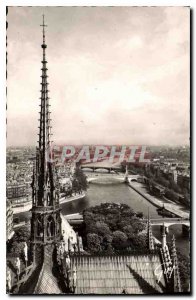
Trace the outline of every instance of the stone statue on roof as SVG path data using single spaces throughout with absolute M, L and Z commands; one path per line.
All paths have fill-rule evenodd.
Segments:
M 24 247 L 23 251 L 24 249 L 24 255 L 25 261 L 27 264 L 28 258 L 28 247 L 26 242 L 24 242 Z
M 7 271 L 7 277 L 6 278 L 7 282 L 7 286 L 8 292 L 10 292 L 12 285 L 12 283 L 11 272 L 9 268 Z
M 18 278 L 19 279 L 20 272 L 21 264 L 19 257 L 17 257 L 15 261 L 16 271 Z

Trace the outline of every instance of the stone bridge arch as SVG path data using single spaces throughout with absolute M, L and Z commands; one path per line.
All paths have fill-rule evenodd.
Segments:
M 82 170 L 87 172 L 91 172 L 89 171 L 93 172 L 93 168 L 89 167 L 83 167 Z

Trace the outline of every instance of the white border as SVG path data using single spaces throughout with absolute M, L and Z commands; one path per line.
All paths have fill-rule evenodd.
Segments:
M 1 201 L 0 217 L 0 221 L 2 222 L 0 231 L 2 232 L 1 239 L 2 242 L 0 248 L 0 287 L 1 299 L 3 294 L 5 294 L 6 281 L 6 274 L 5 270 L 6 266 L 6 249 L 4 245 L 6 245 L 5 240 L 6 242 L 6 91 L 5 86 L 6 88 L 6 38 L 5 40 L 6 34 L 6 11 L 4 3 L 0 3 L 0 67 L 0 117 L 0 175 L 0 183 L 1 191 L 0 195 Z
M 1 0 L 0 3 L 0 182 L 1 190 L 0 197 L 1 204 L 0 209 L 1 233 L 2 231 L 1 240 L 2 242 L 0 248 L 0 295 L 2 300 L 8 297 L 5 293 L 6 271 L 5 273 L 6 263 L 6 253 L 5 249 L 6 233 L 5 227 L 6 223 L 6 182 L 6 161 L 5 157 L 6 153 L 6 138 L 5 134 L 6 130 L 6 122 L 5 124 L 6 116 L 6 94 L 5 90 L 6 84 L 6 80 L 5 76 L 6 72 L 6 63 L 5 59 L 6 51 L 6 6 L 190 6 L 194 11 L 196 0 L 153 0 L 149 1 L 145 0 L 105 0 L 54 0 Z M 193 78 L 192 99 L 192 104 L 193 114 L 195 117 L 194 95 L 193 91 L 195 83 L 195 78 Z M 196 283 L 194 274 L 195 266 L 195 260 L 194 262 L 194 268 L 192 265 L 192 280 L 193 293 L 195 284 Z M 194 140 L 195 134 L 194 116 L 192 122 L 193 120 L 192 128 L 193 132 L 192 141 Z M 194 23 L 193 26 L 193 47 L 192 52 L 195 44 L 195 36 Z M 196 179 L 194 178 L 192 185 L 196 187 Z M 194 193 L 192 196 L 192 203 L 194 206 Z M 195 171 L 195 164 L 193 164 L 192 171 Z M 24 296 L 17 296 L 22 299 L 27 298 Z M 194 210 L 192 213 L 192 217 L 196 215 Z M 193 249 L 195 249 L 195 242 L 192 250 L 192 254 L 194 253 Z M 143 297 L 137 297 L 137 299 L 143 299 Z M 191 153 L 193 157 L 193 152 L 194 146 Z M 194 71 L 195 63 L 194 61 L 193 71 Z M 98 296 L 92 298 L 102 298 Z M 167 298 L 172 299 L 172 295 Z M 77 297 L 71 296 L 72 299 Z M 192 228 L 193 231 L 196 228 Z M 119 296 L 121 299 L 123 296 Z M 192 237 L 193 239 L 193 232 Z
M 150 0 L 152 1 L 144 0 L 39 0 L 25 0 L 27 1 L 21 0 L 7 0 L 5 5 L 12 6 L 45 6 L 193 6 L 195 1 L 191 0 L 188 1 L 184 0 Z

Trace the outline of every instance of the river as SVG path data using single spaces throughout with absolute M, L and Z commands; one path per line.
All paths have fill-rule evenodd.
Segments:
M 162 216 L 159 216 L 156 210 L 156 207 L 149 202 L 130 187 L 128 185 L 121 183 L 105 184 L 95 183 L 91 182 L 89 188 L 86 194 L 85 198 L 71 202 L 62 204 L 61 206 L 63 215 L 71 214 L 81 212 L 86 208 L 92 206 L 98 205 L 105 202 L 124 203 L 130 206 L 134 211 L 138 212 L 142 212 L 147 219 L 148 211 L 149 208 L 150 216 L 152 218 L 162 218 Z M 182 225 L 173 225 L 169 227 L 169 233 L 166 240 L 171 241 L 172 236 L 174 233 L 176 240 L 176 244 L 182 254 L 188 256 L 189 252 L 189 238 L 182 236 Z M 160 226 L 152 226 L 152 229 L 154 236 L 161 241 Z M 15 217 L 19 216 L 21 221 L 24 220 L 24 217 L 28 217 L 31 213 L 20 213 L 22 214 L 15 215 Z
M 62 205 L 62 211 L 63 215 L 76 213 L 81 212 L 86 208 L 92 206 L 98 205 L 105 202 L 124 203 L 132 207 L 134 211 L 138 212 L 142 212 L 147 219 L 149 209 L 151 218 L 163 218 L 157 212 L 155 207 L 135 191 L 131 188 L 125 184 L 119 183 L 114 184 L 110 184 L 90 183 L 85 199 L 75 201 Z M 167 240 L 170 241 L 174 233 L 176 240 L 176 245 L 180 250 L 182 254 L 188 255 L 189 251 L 189 238 L 182 236 L 182 225 L 173 225 L 169 227 L 169 233 L 167 236 Z M 152 226 L 152 229 L 154 236 L 161 241 L 160 226 Z

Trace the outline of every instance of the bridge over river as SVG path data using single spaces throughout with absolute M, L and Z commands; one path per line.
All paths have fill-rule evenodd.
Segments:
M 155 225 L 159 226 L 158 225 L 162 226 L 163 225 L 167 227 L 174 225 L 178 225 L 179 224 L 184 225 L 188 227 L 190 227 L 190 220 L 186 218 L 160 218 L 158 219 L 150 219 L 150 222 L 152 226 Z M 145 222 L 149 221 L 146 219 L 141 220 L 144 222 Z
M 121 167 L 117 164 L 111 164 L 104 161 L 99 163 L 95 164 L 82 165 L 81 167 L 85 173 L 88 182 L 92 182 L 94 181 L 104 183 L 104 180 L 107 184 L 107 182 L 112 181 L 120 182 L 122 183 L 127 182 L 128 177 L 130 181 L 137 181 L 138 177 L 141 177 L 138 175 L 129 175 L 125 172 L 126 173 L 123 173 Z
M 182 234 L 186 236 L 188 236 L 190 231 L 190 220 L 187 218 L 161 218 L 157 219 L 150 219 L 151 226 L 161 226 L 161 231 L 163 226 L 167 229 L 167 232 L 169 232 L 169 227 L 173 225 L 182 225 Z M 141 221 L 146 222 L 147 222 L 147 219 L 144 219 Z
M 121 173 L 122 174 L 118 173 L 114 172 L 114 171 L 110 173 L 97 173 L 96 171 L 94 172 L 85 172 L 86 177 L 87 175 L 87 180 L 89 183 L 92 182 L 101 182 L 101 183 L 110 181 L 123 182 L 121 183 L 125 182 L 125 175 Z
M 105 161 L 102 161 L 94 163 L 90 163 L 81 165 L 81 167 L 85 172 L 85 170 L 87 171 L 89 170 L 95 172 L 96 170 L 98 171 L 105 170 L 109 173 L 111 173 L 113 171 L 118 172 L 122 171 L 122 168 L 118 161 L 118 163 L 112 163 L 107 160 L 103 160 Z

